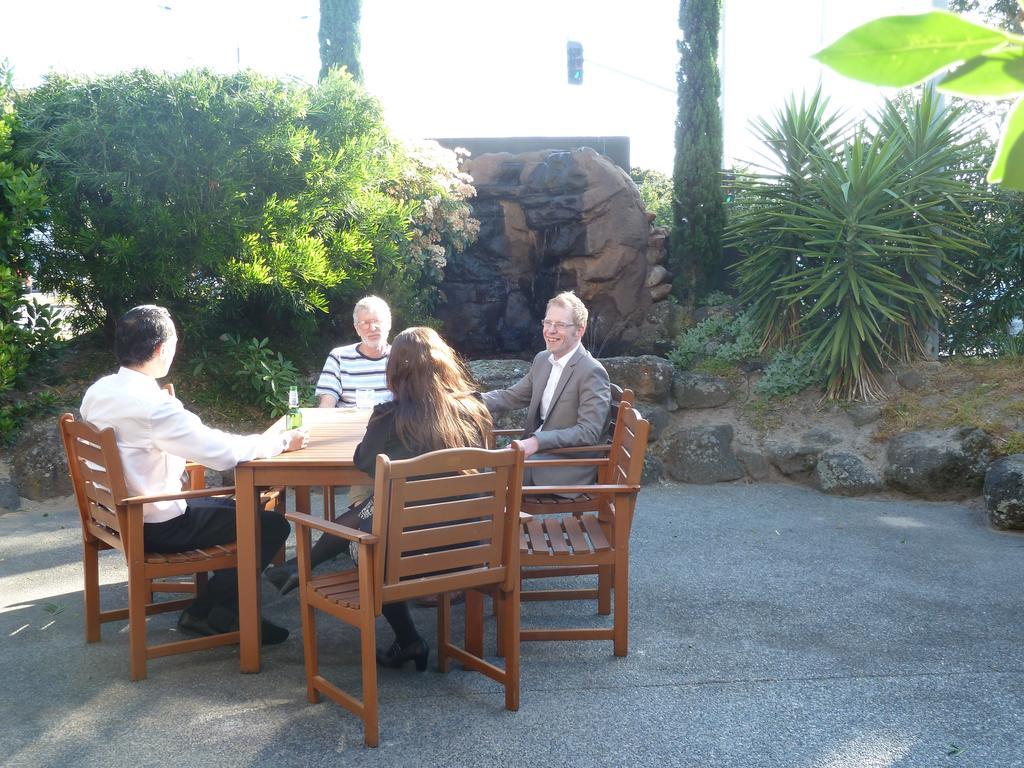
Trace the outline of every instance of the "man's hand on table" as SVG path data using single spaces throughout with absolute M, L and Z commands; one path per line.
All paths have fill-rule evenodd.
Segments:
M 299 450 L 308 446 L 309 436 L 308 430 L 300 428 L 284 432 L 283 436 L 288 439 L 283 452 Z

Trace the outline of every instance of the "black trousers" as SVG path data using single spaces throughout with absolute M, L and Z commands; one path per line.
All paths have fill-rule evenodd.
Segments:
M 236 540 L 235 502 L 231 499 L 210 497 L 189 501 L 185 514 L 164 522 L 144 524 L 144 543 L 147 551 L 162 553 L 175 553 L 229 543 Z M 218 604 L 237 611 L 237 573 L 235 569 L 217 570 L 203 592 L 188 609 L 194 616 L 205 617 L 213 606 Z M 290 534 L 290 525 L 281 514 L 262 510 L 260 514 L 262 527 L 260 565 L 261 571 L 280 549 Z

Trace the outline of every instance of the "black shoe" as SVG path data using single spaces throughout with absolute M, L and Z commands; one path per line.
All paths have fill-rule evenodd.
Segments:
M 404 665 L 405 661 L 414 660 L 417 671 L 421 672 L 426 669 L 429 655 L 429 646 L 423 638 L 419 639 L 402 648 L 396 640 L 387 652 L 376 651 L 377 663 L 386 668 L 398 668 Z
M 297 569 L 297 564 L 293 562 L 288 562 L 281 566 L 271 566 L 264 572 L 267 578 L 279 591 L 283 595 L 287 594 L 295 589 L 299 586 L 299 577 Z
M 207 622 L 210 627 L 215 630 L 214 634 L 237 631 L 239 627 L 239 618 L 236 610 L 220 605 L 216 605 L 210 611 Z M 288 638 L 290 633 L 288 629 L 279 626 L 261 617 L 261 645 L 274 645 L 282 643 Z
M 212 636 L 217 634 L 221 634 L 223 630 L 214 629 L 209 623 L 208 617 L 200 617 L 190 612 L 189 609 L 185 609 L 179 617 L 177 624 L 178 629 L 187 634 L 198 636 Z

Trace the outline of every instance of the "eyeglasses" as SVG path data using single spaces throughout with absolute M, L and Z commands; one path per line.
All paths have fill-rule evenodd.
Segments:
M 355 324 L 359 329 L 367 330 L 374 326 L 381 327 L 385 326 L 385 322 L 381 320 L 362 320 L 364 321 L 359 321 Z
M 567 323 L 544 320 L 541 323 L 543 328 L 560 332 L 577 325 L 574 323 Z

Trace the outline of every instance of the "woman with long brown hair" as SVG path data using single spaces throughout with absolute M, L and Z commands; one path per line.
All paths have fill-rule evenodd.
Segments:
M 414 327 L 401 332 L 393 340 L 386 371 L 388 387 L 395 399 L 376 406 L 369 420 L 366 432 L 354 455 L 355 466 L 372 477 L 375 472 L 377 455 L 383 453 L 392 459 L 406 459 L 439 449 L 463 447 L 484 447 L 493 423 L 490 415 L 477 393 L 466 368 L 455 353 L 432 328 Z M 407 603 L 386 604 L 382 611 L 397 636 L 394 643 L 386 652 L 377 652 L 378 662 L 384 666 L 397 667 L 412 659 L 420 671 L 426 668 L 430 648 L 416 630 Z M 342 552 L 348 543 L 334 536 L 321 536 L 312 549 L 311 560 L 314 567 Z M 360 527 L 369 530 L 372 504 L 357 510 L 350 508 L 340 520 L 352 524 L 358 515 Z M 295 560 L 281 567 L 296 570 Z

